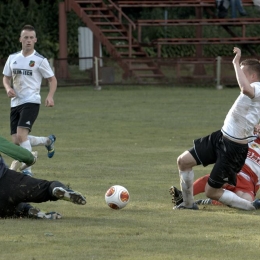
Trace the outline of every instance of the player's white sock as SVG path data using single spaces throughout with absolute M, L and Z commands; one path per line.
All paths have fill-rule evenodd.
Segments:
M 31 146 L 38 146 L 49 145 L 50 143 L 50 139 L 47 137 L 40 137 L 29 135 L 28 134 L 28 138 L 30 142 Z
M 191 171 L 179 171 L 180 180 L 180 184 L 182 192 L 183 198 L 184 206 L 188 207 L 192 207 L 193 203 L 194 203 L 193 190 L 194 173 L 192 169 Z
M 29 140 L 27 140 L 25 141 L 21 143 L 20 142 L 20 146 L 26 149 L 31 152 L 32 152 L 32 147 Z M 31 171 L 31 167 L 29 167 L 25 169 L 28 170 L 30 173 Z
M 20 146 L 26 149 L 31 152 L 32 151 L 32 147 L 29 140 L 27 140 L 25 141 L 21 143 L 20 142 Z
M 224 191 L 223 195 L 219 198 L 219 201 L 222 202 L 222 203 L 232 207 L 247 210 L 255 210 L 255 208 L 252 204 L 252 203 L 247 200 L 244 199 L 238 196 L 234 193 L 228 190 L 224 190 Z

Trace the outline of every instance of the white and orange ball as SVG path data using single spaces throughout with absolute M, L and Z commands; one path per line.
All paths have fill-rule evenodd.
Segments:
M 110 187 L 105 194 L 105 200 L 108 206 L 113 209 L 117 209 L 116 210 L 124 208 L 128 203 L 130 199 L 130 195 L 127 189 L 124 187 L 120 185 L 114 185 Z

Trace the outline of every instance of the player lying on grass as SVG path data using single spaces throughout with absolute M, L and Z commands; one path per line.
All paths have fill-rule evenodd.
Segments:
M 237 175 L 237 182 L 236 186 L 228 185 L 230 184 L 226 184 L 222 187 L 225 189 L 233 192 L 240 197 L 249 201 L 252 202 L 255 208 L 258 209 L 260 208 L 260 200 L 255 198 L 256 194 L 259 189 L 260 181 L 260 139 L 258 138 L 252 142 L 248 144 L 248 152 L 247 157 L 245 163 L 240 171 Z M 205 192 L 205 188 L 207 181 L 208 183 L 209 174 L 196 180 L 193 185 L 193 191 L 194 195 L 200 194 Z M 173 185 L 170 189 L 170 194 L 173 196 L 172 201 L 176 206 L 180 205 L 183 201 L 182 192 L 175 187 Z M 203 200 L 198 200 L 194 202 L 198 205 L 205 204 L 224 205 L 218 201 L 209 199 Z
M 45 213 L 27 203 L 40 203 L 50 201 L 65 200 L 80 205 L 86 205 L 86 198 L 78 192 L 68 189 L 65 185 L 58 181 L 50 181 L 34 178 L 12 170 L 8 168 L 3 159 L 0 155 L 0 218 L 17 217 L 22 217 L 43 218 L 52 219 L 61 218 L 60 214 L 55 212 Z M 14 159 L 25 163 L 27 167 L 35 163 L 36 159 L 31 152 L 8 141 L 1 137 L 0 140 L 0 151 L 10 156 Z

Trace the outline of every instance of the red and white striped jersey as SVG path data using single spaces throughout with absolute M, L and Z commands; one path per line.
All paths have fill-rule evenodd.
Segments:
M 245 179 L 249 180 L 249 177 L 254 183 L 254 185 L 260 185 L 260 139 L 258 138 L 253 141 L 249 143 L 248 144 L 248 152 L 246 160 L 244 165 L 239 173 L 239 175 L 242 175 Z

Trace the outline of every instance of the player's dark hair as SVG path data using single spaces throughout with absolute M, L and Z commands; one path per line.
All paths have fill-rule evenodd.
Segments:
M 257 74 L 258 79 L 260 82 L 260 61 L 256 59 L 245 59 L 247 60 L 243 60 L 240 64 L 240 66 L 247 66 L 249 72 L 253 72 Z
M 24 30 L 31 31 L 35 31 L 35 28 L 31 25 L 24 25 L 22 29 L 21 28 L 21 32 Z

